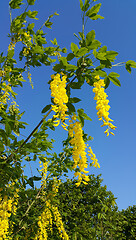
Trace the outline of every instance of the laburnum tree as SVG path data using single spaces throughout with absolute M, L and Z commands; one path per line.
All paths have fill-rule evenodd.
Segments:
M 31 6 L 35 4 L 35 0 L 12 0 L 9 2 L 10 14 L 10 23 L 9 44 L 7 49 L 7 53 L 1 53 L 0 58 L 0 122 L 2 127 L 0 130 L 0 223 L 0 239 L 48 239 L 48 235 L 53 235 L 54 226 L 56 226 L 58 235 L 60 239 L 70 239 L 64 226 L 61 215 L 58 208 L 57 193 L 62 180 L 63 176 L 68 176 L 68 171 L 74 171 L 74 177 L 77 179 L 75 183 L 77 189 L 81 184 L 88 185 L 89 179 L 87 168 L 89 165 L 100 168 L 97 158 L 88 142 L 92 139 L 83 129 L 85 120 L 92 120 L 82 108 L 77 109 L 76 104 L 82 100 L 76 97 L 71 97 L 71 90 L 76 89 L 82 89 L 83 84 L 87 84 L 92 89 L 96 103 L 97 114 L 107 136 L 110 134 L 114 135 L 115 126 L 112 119 L 109 116 L 109 101 L 105 90 L 109 85 L 111 80 L 115 85 L 120 86 L 119 75 L 111 70 L 115 59 L 118 53 L 114 51 L 109 51 L 106 46 L 102 46 L 99 41 L 95 39 L 95 31 L 85 32 L 86 20 L 95 20 L 104 18 L 99 13 L 101 3 L 95 4 L 96 0 L 90 1 L 91 0 L 80 1 L 80 7 L 82 15 L 82 29 L 76 37 L 76 43 L 71 42 L 71 50 L 67 53 L 66 48 L 61 48 L 58 44 L 56 38 L 52 42 L 47 42 L 45 35 L 52 26 L 51 18 L 59 13 L 56 12 L 48 17 L 40 28 L 37 28 L 36 22 L 38 11 L 31 11 Z M 16 99 L 16 94 L 15 89 L 22 87 L 26 77 L 27 76 L 32 86 L 31 69 L 40 67 L 41 66 L 48 66 L 54 71 L 47 83 L 51 92 L 51 97 L 42 111 L 43 117 L 37 125 L 26 139 L 19 140 L 20 131 L 26 127 L 27 123 L 21 121 L 23 113 L 19 109 Z M 61 125 L 65 132 L 67 130 L 67 139 L 64 139 L 62 152 L 58 154 L 52 151 L 54 139 L 48 138 L 47 130 L 57 131 L 57 125 Z M 38 161 L 40 165 L 38 170 L 41 176 L 25 176 L 22 162 L 26 162 Z M 131 67 L 136 68 L 136 63 L 131 60 L 124 63 L 128 72 L 131 72 Z M 40 187 L 36 188 L 33 181 L 39 181 Z M 16 9 L 20 9 L 20 15 L 16 16 Z

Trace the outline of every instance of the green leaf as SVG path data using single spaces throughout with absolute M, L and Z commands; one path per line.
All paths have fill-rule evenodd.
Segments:
M 76 97 L 74 97 L 69 99 L 70 103 L 77 103 L 81 101 L 82 100 Z
M 0 141 L 0 152 L 3 152 L 4 150 L 4 145 L 2 141 Z
M 132 60 L 128 60 L 130 61 L 127 61 L 125 66 L 127 71 L 130 73 L 131 73 L 131 67 L 134 68 L 136 68 L 136 62 Z
M 82 109 L 78 109 L 77 111 L 79 116 L 82 116 L 84 119 L 92 121 L 92 120 L 85 112 L 84 114 L 84 109 L 80 108 Z
M 104 80 L 105 85 L 105 89 L 108 88 L 108 87 L 110 83 L 110 80 L 107 76 Z
M 50 23 L 48 19 L 45 23 L 45 25 L 46 27 L 51 29 L 51 27 L 53 23 L 51 21 Z
M 112 51 L 107 51 L 106 54 L 106 58 L 111 61 L 114 61 L 115 60 L 117 55 L 118 55 L 118 52 Z
M 28 25 L 27 30 L 30 31 L 34 28 L 35 24 L 33 23 L 29 24 Z
M 62 62 L 64 66 L 67 66 L 68 64 L 67 62 L 67 58 L 65 57 L 60 57 L 60 62 Z
M 34 187 L 33 177 L 31 177 L 27 180 L 27 184 L 29 184 L 33 189 Z
M 58 45 L 56 38 L 52 41 L 53 40 L 50 40 L 53 45 Z
M 51 104 L 48 104 L 50 105 L 46 105 L 42 110 L 42 113 L 44 113 L 51 109 Z
M 36 18 L 35 18 L 38 13 L 38 11 L 30 11 L 30 9 L 27 13 L 27 15 L 28 17 L 34 19 L 38 19 Z
M 120 76 L 120 75 L 114 72 L 111 72 L 108 76 L 108 77 L 110 80 L 111 81 L 117 86 L 121 86 L 120 81 L 116 78 Z
M 131 73 L 131 69 L 130 65 L 127 65 L 127 63 L 125 67 L 128 72 Z
M 80 0 L 80 9 L 83 10 L 83 4 L 82 0 Z
M 136 62 L 132 60 L 130 60 L 126 62 L 126 64 L 131 66 L 132 68 L 136 68 Z
M 79 49 L 75 55 L 77 56 L 75 57 L 81 57 L 85 55 L 87 52 L 88 54 L 88 49 L 84 47 L 83 47 Z
M 93 30 L 91 31 L 88 33 L 87 32 L 86 39 L 86 45 L 89 46 L 92 42 L 93 39 L 94 41 L 95 37 L 95 31 Z
M 79 50 L 77 45 L 76 44 L 72 42 L 71 45 L 71 49 L 74 54 L 76 54 L 78 50 Z
M 101 66 L 103 68 L 112 68 L 111 62 L 107 59 L 108 60 L 100 60 Z
M 101 77 L 107 77 L 107 73 L 105 71 L 101 70 L 97 70 L 93 72 L 95 73 L 95 74 L 100 76 Z
M 70 64 L 69 63 L 66 67 L 66 70 L 69 71 L 75 71 L 77 68 L 77 66 Z
M 36 54 L 43 54 L 44 52 L 43 48 L 41 46 L 37 45 L 38 46 L 34 45 L 32 49 L 32 52 Z
M 60 63 L 55 65 L 53 68 L 54 71 L 57 72 L 61 72 L 61 71 L 63 68 L 63 63 L 61 61 Z
M 30 5 L 34 5 L 36 0 L 27 0 L 28 4 Z
M 21 7 L 19 6 L 23 4 L 22 1 L 23 0 L 11 0 L 9 3 L 10 7 L 13 9 L 19 9 Z
M 91 20 L 104 19 L 104 17 L 100 15 L 96 15 L 89 18 L 93 19 Z
M 9 140 L 8 140 L 6 132 L 2 129 L 0 129 L 0 136 L 2 137 L 3 141 L 3 143 L 7 146 L 9 142 Z
M 89 2 L 91 0 L 85 0 L 85 3 L 83 7 L 82 8 L 83 11 L 87 11 L 87 9 L 88 9 L 90 5 Z
M 114 77 L 120 77 L 120 75 L 119 74 L 115 72 L 111 72 L 109 75 L 109 76 Z
M 70 112 L 75 112 L 76 111 L 74 105 L 72 103 L 68 103 L 66 104 Z
M 107 50 L 107 46 L 104 46 L 100 48 L 99 51 L 100 52 L 106 52 Z
M 78 115 L 78 118 L 81 123 L 82 127 L 84 127 L 84 117 L 83 117 L 80 115 Z
M 10 126 L 8 122 L 6 122 L 5 125 L 5 130 L 8 137 L 11 133 L 11 131 L 12 131 Z
M 101 5 L 101 3 L 97 4 L 90 9 L 86 12 L 86 16 L 87 16 L 92 19 L 93 18 L 96 16 L 100 9 Z
M 98 49 L 101 45 L 101 44 L 98 40 L 94 39 L 90 45 L 89 47 L 88 45 L 89 50 Z
M 8 52 L 7 58 L 11 59 L 14 55 L 14 49 L 10 50 Z
M 96 58 L 100 60 L 107 60 L 106 55 L 106 53 L 104 52 L 99 52 L 96 54 Z
M 51 25 L 54 23 L 50 22 L 50 18 L 51 18 L 55 15 L 59 15 L 56 11 L 54 14 L 50 15 L 45 23 L 45 25 L 46 27 L 51 29 Z
M 73 53 L 69 53 L 67 56 L 67 61 L 71 61 L 75 56 Z
M 63 48 L 62 51 L 62 53 L 67 53 L 67 48 Z
M 41 180 L 41 177 L 34 176 L 31 178 L 35 181 L 37 181 Z

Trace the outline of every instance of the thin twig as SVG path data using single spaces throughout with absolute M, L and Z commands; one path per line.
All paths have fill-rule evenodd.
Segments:
M 52 107 L 49 111 L 42 119 L 39 123 L 29 135 L 26 139 L 14 152 L 15 153 L 10 154 L 7 159 L 7 163 L 8 161 L 14 154 L 18 152 L 18 150 L 24 146 L 28 141 L 34 133 L 39 127 L 51 112 L 52 111 Z M 14 161 L 12 165 L 13 165 L 16 161 Z
M 43 122 L 48 116 L 51 112 L 52 110 L 52 108 L 50 108 L 48 112 L 41 120 L 38 124 L 29 135 L 26 139 L 14 152 L 15 153 L 10 154 L 7 158 L 7 161 L 6 161 L 8 164 L 9 159 L 14 156 L 14 154 L 18 152 L 18 150 L 22 148 L 28 141 L 31 137 L 33 135 Z M 72 81 L 68 83 L 66 87 L 66 89 L 69 87 L 72 82 L 76 79 L 79 74 L 78 72 L 78 75 L 74 76 L 75 77 L 71 80 Z M 16 161 L 15 159 L 12 164 L 13 165 Z M 84 69 L 81 69 L 81 73 L 83 70 Z
M 112 67 L 117 66 L 121 66 L 125 65 L 125 62 L 122 62 L 112 65 Z

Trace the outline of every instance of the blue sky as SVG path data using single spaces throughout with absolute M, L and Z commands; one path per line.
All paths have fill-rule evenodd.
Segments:
M 100 123 L 97 118 L 95 101 L 93 99 L 94 95 L 92 92 L 92 88 L 85 85 L 81 91 L 73 91 L 73 96 L 79 97 L 83 99 L 82 103 L 77 106 L 83 107 L 88 115 L 92 118 L 92 122 L 86 122 L 85 131 L 94 138 L 91 145 L 99 161 L 101 168 L 96 170 L 92 167 L 89 173 L 102 174 L 103 184 L 107 184 L 107 189 L 111 191 L 117 198 L 117 202 L 119 209 L 125 209 L 129 206 L 136 205 L 136 142 L 135 138 L 136 132 L 136 92 L 136 70 L 134 69 L 131 74 L 128 73 L 124 67 L 115 67 L 111 70 L 120 74 L 121 87 L 117 87 L 111 83 L 109 87 L 106 91 L 109 96 L 110 104 L 110 116 L 114 121 L 117 128 L 115 136 L 106 137 L 104 133 L 104 129 L 100 127 Z M 96 37 L 102 44 L 107 46 L 109 50 L 113 50 L 119 52 L 116 63 L 126 61 L 130 59 L 136 61 L 136 10 L 136 0 L 127 1 L 111 0 L 97 1 L 102 3 L 100 13 L 104 18 L 104 20 L 88 21 L 86 31 L 96 30 Z M 37 22 L 37 27 L 43 24 L 49 15 L 57 11 L 60 15 L 53 18 L 54 23 L 51 30 L 47 30 L 47 40 L 57 39 L 58 43 L 62 48 L 65 47 L 70 51 L 70 46 L 71 42 L 78 43 L 73 34 L 81 31 L 81 14 L 79 6 L 79 0 L 71 0 L 67 1 L 57 0 L 52 0 L 48 1 L 42 0 L 37 0 L 33 9 L 38 11 L 39 22 Z M 23 120 L 29 123 L 26 130 L 21 131 L 23 135 L 27 136 L 39 122 L 42 117 L 41 111 L 45 105 L 50 103 L 50 91 L 47 83 L 52 73 L 51 67 L 41 68 L 32 70 L 32 78 L 34 85 L 33 91 L 27 81 L 24 85 L 24 88 L 18 90 L 18 95 L 17 100 L 21 110 L 26 111 Z M 0 52 L 6 51 L 9 41 L 7 34 L 9 31 L 9 17 L 8 0 L 0 1 L 0 18 L 1 22 L 0 27 L 1 34 L 0 39 Z M 55 136 L 57 139 L 55 149 L 62 149 L 61 141 L 66 134 L 58 127 L 57 134 L 51 133 L 51 138 Z

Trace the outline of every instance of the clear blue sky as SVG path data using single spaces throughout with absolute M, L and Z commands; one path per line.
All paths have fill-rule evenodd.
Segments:
M 84 107 L 86 113 L 92 118 L 93 122 L 86 122 L 85 131 L 94 138 L 91 144 L 94 151 L 99 161 L 101 168 L 97 170 L 91 168 L 89 173 L 102 174 L 103 184 L 107 184 L 107 189 L 111 191 L 117 198 L 117 202 L 119 209 L 125 209 L 129 206 L 136 205 L 136 139 L 136 82 L 136 69 L 130 74 L 126 71 L 124 67 L 114 67 L 112 71 L 115 71 L 120 74 L 121 88 L 117 87 L 111 83 L 107 91 L 109 97 L 111 109 L 110 110 L 110 115 L 117 127 L 115 136 L 106 137 L 104 133 L 104 129 L 100 127 L 100 123 L 97 118 L 95 104 L 93 97 L 92 89 L 86 86 L 79 92 L 73 90 L 73 95 L 82 98 L 83 100 L 79 107 Z M 119 54 L 116 62 L 123 62 L 131 59 L 136 61 L 136 0 L 125 0 L 121 1 L 117 0 L 103 0 L 100 14 L 105 17 L 104 20 L 90 21 L 87 25 L 87 31 L 96 30 L 96 37 L 103 45 L 107 45 L 108 50 L 116 50 Z M 67 1 L 61 0 L 52 0 L 48 1 L 42 0 L 37 0 L 33 9 L 38 11 L 39 22 L 36 26 L 41 26 L 43 22 L 47 19 L 49 15 L 57 11 L 60 15 L 54 17 L 52 30 L 48 30 L 47 40 L 56 38 L 61 47 L 66 47 L 69 51 L 71 42 L 77 43 L 77 39 L 72 34 L 81 31 L 81 15 L 79 5 L 79 0 L 71 0 Z M 30 124 L 26 129 L 21 132 L 26 137 L 33 129 L 41 119 L 42 116 L 41 111 L 44 106 L 49 103 L 50 91 L 47 83 L 52 73 L 51 68 L 44 68 L 32 69 L 32 78 L 34 85 L 34 90 L 31 89 L 28 82 L 24 84 L 24 88 L 18 90 L 18 95 L 17 100 L 22 111 L 27 111 L 22 119 Z M 7 34 L 9 31 L 9 19 L 8 0 L 0 1 L 0 30 L 1 34 L 0 39 L 0 52 L 6 51 L 9 41 Z M 59 143 L 64 136 L 61 128 L 59 128 L 56 135 L 57 139 L 55 149 L 61 149 L 62 146 Z M 54 137 L 54 133 L 52 133 L 51 138 Z

